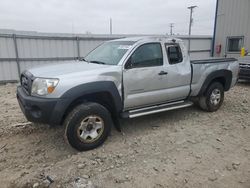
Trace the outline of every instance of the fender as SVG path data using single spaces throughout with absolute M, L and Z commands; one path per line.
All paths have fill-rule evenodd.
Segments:
M 229 90 L 231 85 L 232 79 L 232 72 L 228 70 L 219 70 L 215 71 L 208 75 L 202 86 L 200 90 L 199 95 L 202 95 L 206 90 L 212 81 L 216 79 L 220 79 L 223 78 L 224 82 L 224 90 L 227 91 Z
M 114 106 L 114 110 L 115 114 L 112 114 L 112 118 L 113 118 L 115 126 L 118 130 L 118 131 L 122 131 L 121 130 L 119 122 L 118 117 L 123 108 L 123 105 L 121 97 L 115 84 L 111 81 L 96 81 L 98 82 L 94 82 L 82 84 L 72 88 L 65 92 L 61 97 L 63 99 L 67 99 L 67 104 L 65 104 L 64 109 L 64 113 L 65 113 L 68 107 L 77 99 L 85 95 L 90 95 L 96 93 L 106 92 L 110 94 L 112 97 L 113 104 Z
M 94 93 L 103 92 L 107 92 L 112 96 L 115 106 L 117 112 L 120 112 L 122 109 L 122 102 L 121 97 L 115 84 L 111 81 L 97 81 L 99 82 L 94 82 L 82 84 L 72 88 L 64 93 L 61 98 L 65 98 L 70 99 L 70 103 L 74 101 L 76 99 L 82 96 Z

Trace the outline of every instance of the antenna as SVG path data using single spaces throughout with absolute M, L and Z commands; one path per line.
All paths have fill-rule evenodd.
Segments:
M 110 18 L 110 35 L 112 35 L 112 18 Z

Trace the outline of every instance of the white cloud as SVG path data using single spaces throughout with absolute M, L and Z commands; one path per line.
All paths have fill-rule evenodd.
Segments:
M 27 0 L 23 1 L 19 0 L 6 0 L 1 2 L 0 11 L 0 28 L 22 30 L 29 30 L 45 32 L 66 32 L 83 33 L 87 31 L 98 34 L 104 34 L 109 32 L 109 18 L 112 17 L 113 21 L 113 33 L 120 34 L 162 34 L 169 33 L 169 23 L 175 23 L 173 31 L 180 34 L 187 34 L 188 30 L 189 16 L 189 11 L 186 6 L 195 5 L 199 7 L 195 9 L 194 16 L 193 34 L 212 34 L 213 29 L 215 6 L 217 0 L 211 0 L 207 1 L 201 0 L 120 0 L 70 0 Z

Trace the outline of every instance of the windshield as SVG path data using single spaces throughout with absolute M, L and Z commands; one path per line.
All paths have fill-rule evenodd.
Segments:
M 111 42 L 106 42 L 99 46 L 88 54 L 84 59 L 86 61 L 92 63 L 104 64 L 113 65 L 117 65 L 127 51 L 135 42 L 131 41 L 113 41 Z

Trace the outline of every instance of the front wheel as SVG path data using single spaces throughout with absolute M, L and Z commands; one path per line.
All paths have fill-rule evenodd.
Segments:
M 109 112 L 106 108 L 99 104 L 90 102 L 89 103 L 85 103 L 78 106 L 68 115 L 65 121 L 65 135 L 70 145 L 76 149 L 80 151 L 84 151 L 93 149 L 103 144 L 107 138 L 111 130 L 112 123 L 113 123 Z
M 206 111 L 213 112 L 218 110 L 221 106 L 224 100 L 224 88 L 222 84 L 218 82 L 215 82 L 211 84 L 203 95 L 204 96 L 201 96 L 199 100 L 199 104 L 202 109 Z

